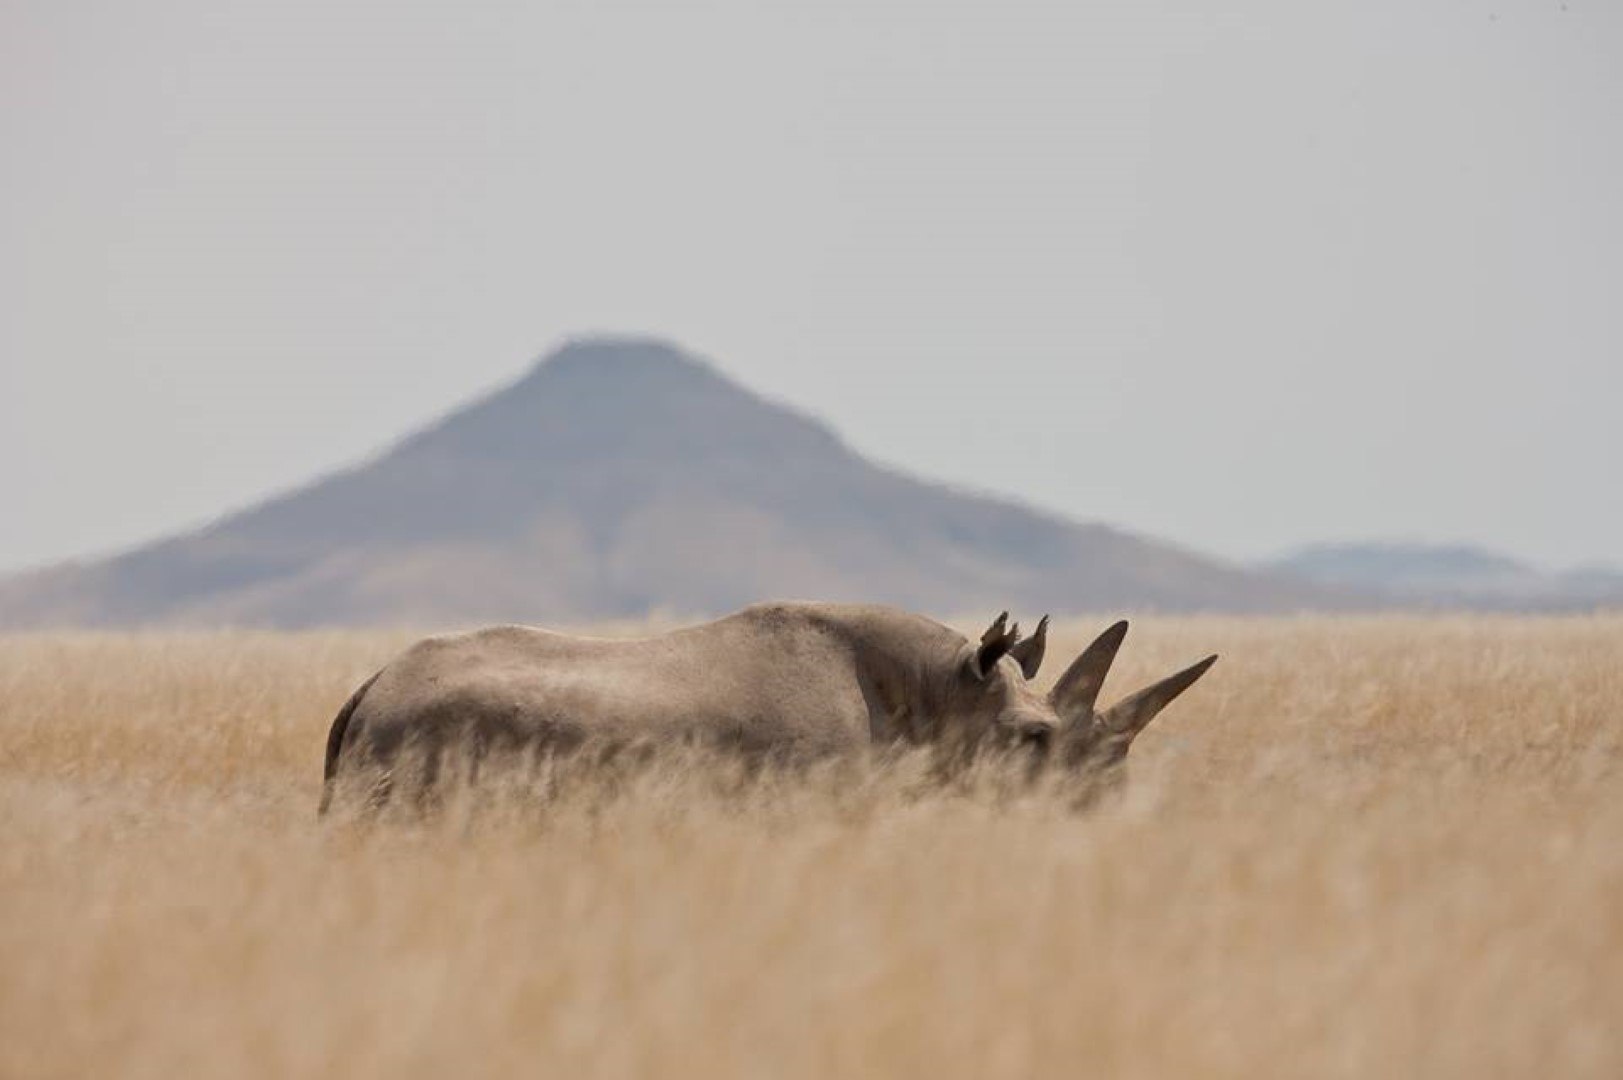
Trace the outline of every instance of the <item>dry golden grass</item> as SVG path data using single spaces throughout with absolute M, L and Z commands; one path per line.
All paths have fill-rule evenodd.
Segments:
M 607 804 L 566 801 L 547 812 L 365 830 L 318 826 L 314 814 L 325 728 L 350 689 L 405 641 L 401 635 L 57 636 L 0 641 L 0 1076 L 925 1076 L 1623 1076 L 1623 618 L 1560 620 L 1146 620 L 1137 626 L 1106 696 L 1216 649 L 1225 661 L 1140 740 L 1125 793 L 1083 817 L 1051 798 L 911 797 L 906 778 L 851 772 L 721 800 L 683 774 L 650 774 L 632 795 Z M 1073 656 L 1095 625 L 1072 623 L 1049 655 Z

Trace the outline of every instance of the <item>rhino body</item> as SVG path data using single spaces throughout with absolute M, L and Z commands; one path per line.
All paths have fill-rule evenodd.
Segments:
M 419 755 L 431 784 L 448 753 L 476 762 L 497 751 L 566 755 L 586 745 L 699 745 L 782 762 L 806 761 L 880 745 L 907 744 L 974 748 L 992 744 L 1029 746 L 1077 765 L 1111 742 L 1091 704 L 1126 625 L 1119 622 L 1074 663 L 1051 695 L 1041 695 L 1029 683 L 1042 659 L 1047 620 L 1026 640 L 1000 616 L 979 643 L 924 617 L 880 606 L 807 603 L 761 604 L 709 623 L 632 641 L 564 635 L 525 626 L 503 626 L 426 639 L 412 646 L 356 691 L 333 723 L 327 746 L 322 812 L 327 810 L 337 783 L 366 775 L 386 784 L 406 752 Z M 1120 751 L 1149 717 L 1208 667 L 1213 658 L 1136 696 L 1162 688 L 1164 694 L 1119 743 Z

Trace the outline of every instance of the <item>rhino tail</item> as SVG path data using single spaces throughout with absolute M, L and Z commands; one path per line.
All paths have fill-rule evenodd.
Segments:
M 323 773 L 323 790 L 318 810 L 318 816 L 324 816 L 329 809 L 333 797 L 338 760 L 349 724 L 353 714 L 367 691 L 382 672 L 375 673 L 357 688 L 340 709 L 330 728 L 326 744 Z

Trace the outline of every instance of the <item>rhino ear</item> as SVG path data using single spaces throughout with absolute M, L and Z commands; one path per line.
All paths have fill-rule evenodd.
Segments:
M 1020 665 L 1025 678 L 1029 680 L 1036 678 L 1045 654 L 1047 629 L 1050 617 L 1044 614 L 1031 637 L 1017 642 L 1010 648 L 1010 654 Z
M 972 674 L 978 679 L 985 679 L 993 669 L 997 662 L 1013 648 L 1018 639 L 1018 625 L 1008 627 L 1008 612 L 1000 614 L 983 635 L 970 663 Z

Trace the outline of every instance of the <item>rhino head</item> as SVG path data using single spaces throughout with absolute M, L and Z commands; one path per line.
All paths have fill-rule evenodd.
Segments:
M 1166 706 L 1199 679 L 1218 659 L 1214 655 L 1140 690 L 1102 711 L 1095 708 L 1105 677 L 1127 633 L 1128 623 L 1120 620 L 1105 631 L 1073 661 L 1046 696 L 1030 684 L 1038 673 L 1046 652 L 1048 619 L 1045 615 L 1030 638 L 1020 638 L 1018 624 L 1009 625 L 1006 611 L 993 622 L 977 644 L 967 648 L 956 673 L 957 692 L 949 695 L 948 714 L 955 714 L 962 730 L 980 730 L 993 745 L 1027 747 L 1046 762 L 1075 770 L 1107 770 L 1121 765 L 1133 740 Z

